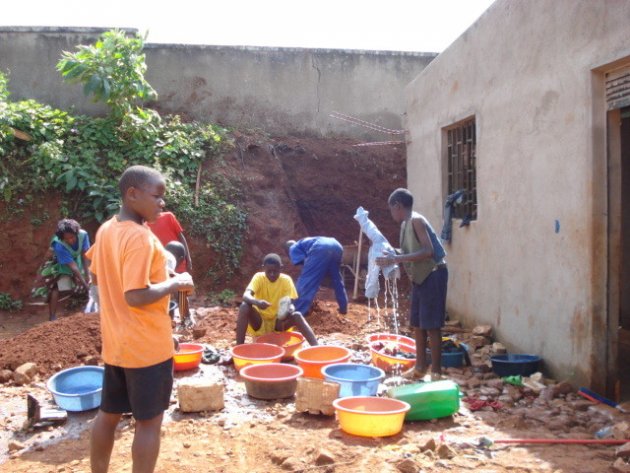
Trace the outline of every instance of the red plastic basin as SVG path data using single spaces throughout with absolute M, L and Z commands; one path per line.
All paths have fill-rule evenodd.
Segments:
M 321 369 L 326 366 L 335 363 L 345 363 L 350 359 L 351 353 L 346 347 L 320 345 L 305 348 L 295 352 L 295 358 L 299 366 L 303 368 L 305 377 L 308 377 L 324 379 Z
M 267 364 L 250 365 L 243 368 L 240 372 L 240 376 L 244 379 L 247 393 L 253 398 L 270 400 L 291 397 L 295 394 L 297 386 L 297 378 L 303 374 L 302 368 L 294 365 L 278 363 L 269 363 Z
M 262 335 L 256 338 L 256 343 L 266 343 L 279 346 L 285 349 L 285 354 L 282 360 L 289 360 L 293 358 L 294 352 L 301 348 L 303 346 L 305 339 L 301 333 L 288 331 L 290 332 L 275 332 Z
M 247 366 L 252 365 L 274 363 L 280 362 L 285 353 L 284 348 L 272 344 L 262 343 L 252 343 L 250 344 L 242 344 L 231 348 L 230 352 L 233 358 L 235 368 L 238 371 Z

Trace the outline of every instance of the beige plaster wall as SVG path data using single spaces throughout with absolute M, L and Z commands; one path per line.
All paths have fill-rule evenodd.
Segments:
M 160 95 L 156 107 L 162 112 L 183 114 L 194 119 L 214 121 L 228 125 L 262 129 L 272 133 L 292 133 L 324 136 L 337 135 L 350 136 L 371 141 L 398 139 L 389 135 L 369 130 L 329 116 L 331 112 L 338 111 L 388 128 L 401 129 L 404 106 L 404 88 L 437 55 L 430 53 L 217 46 L 146 44 L 147 79 Z M 0 27 L 0 71 L 9 71 L 12 99 L 33 98 L 64 109 L 72 108 L 82 113 L 103 113 L 106 109 L 90 102 L 82 93 L 81 86 L 64 84 L 54 68 L 63 50 L 75 51 L 78 44 L 91 44 L 105 28 L 54 28 Z
M 600 77 L 592 69 L 630 54 L 629 30 L 630 2 L 623 0 L 497 0 L 470 29 L 440 55 L 407 87 L 408 168 L 409 186 L 416 197 L 416 210 L 424 213 L 437 228 L 441 228 L 442 207 L 447 190 L 443 170 L 442 128 L 471 116 L 476 116 L 478 217 L 469 227 L 459 228 L 459 221 L 454 221 L 452 244 L 447 246 L 450 273 L 448 303 L 449 314 L 469 324 L 490 323 L 512 352 L 541 354 L 551 374 L 583 383 L 595 382 L 603 341 L 600 336 L 606 317 L 606 197 L 605 111 Z

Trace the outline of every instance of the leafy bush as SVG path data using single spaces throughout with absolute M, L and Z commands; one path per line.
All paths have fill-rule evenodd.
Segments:
M 144 77 L 145 70 L 142 37 L 129 38 L 119 31 L 104 33 L 94 46 L 79 46 L 77 54 L 65 53 L 57 66 L 66 80 L 84 82 L 84 91 L 107 103 L 113 112 L 107 117 L 75 116 L 32 100 L 9 102 L 6 76 L 0 73 L 0 193 L 7 203 L 29 199 L 36 193 L 54 191 L 62 194 L 61 208 L 71 217 L 84 221 L 95 220 L 101 222 L 117 212 L 120 204 L 117 182 L 121 173 L 131 164 L 144 164 L 160 170 L 168 179 L 167 205 L 190 230 L 193 235 L 204 236 L 219 256 L 208 272 L 216 280 L 231 276 L 240 259 L 242 240 L 246 223 L 246 215 L 240 205 L 238 186 L 214 175 L 200 189 L 196 189 L 198 172 L 203 168 L 217 164 L 225 147 L 230 145 L 226 129 L 213 124 L 183 123 L 179 116 L 161 117 L 155 111 L 139 108 L 136 102 L 155 97 L 153 90 Z M 22 140 L 15 137 L 13 129 L 29 134 L 31 140 Z M 19 212 L 20 206 L 9 206 L 10 211 Z
M 134 103 L 138 101 L 157 99 L 157 93 L 145 79 L 144 75 L 147 68 L 145 61 L 145 56 L 142 52 L 144 45 L 144 38 L 138 34 L 134 37 L 128 37 L 123 31 L 117 30 L 105 32 L 94 45 L 80 45 L 75 53 L 64 52 L 56 67 L 64 79 L 72 83 L 80 82 L 84 84 L 84 95 L 93 95 L 95 101 L 101 101 L 110 106 L 115 119 L 121 119 L 134 113 Z
M 23 305 L 21 300 L 15 299 L 14 300 L 10 294 L 4 292 L 0 292 L 0 310 L 6 311 L 19 310 L 21 309 Z

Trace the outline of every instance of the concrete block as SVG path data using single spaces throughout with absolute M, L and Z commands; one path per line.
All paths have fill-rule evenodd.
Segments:
M 335 411 L 332 402 L 339 397 L 340 384 L 327 382 L 321 379 L 304 377 L 297 380 L 296 403 L 296 412 L 307 412 L 311 414 L 316 414 L 333 415 Z
M 221 410 L 224 406 L 224 387 L 223 382 L 219 379 L 189 379 L 180 381 L 177 392 L 179 403 L 179 407 L 182 412 L 195 412 Z

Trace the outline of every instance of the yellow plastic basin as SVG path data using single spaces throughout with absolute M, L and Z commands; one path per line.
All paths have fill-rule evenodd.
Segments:
M 341 429 L 345 432 L 354 435 L 366 437 L 383 437 L 395 435 L 401 431 L 406 413 L 410 410 L 410 405 L 406 402 L 388 398 L 356 396 L 337 399 L 333 402 Z

